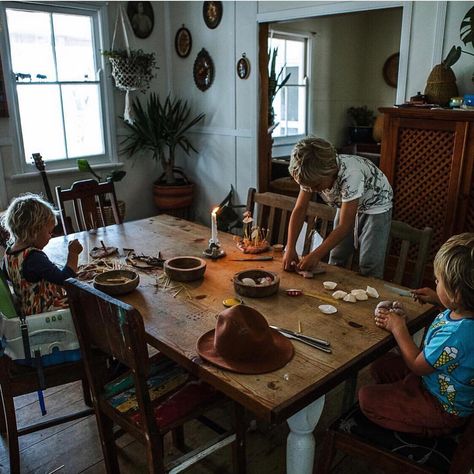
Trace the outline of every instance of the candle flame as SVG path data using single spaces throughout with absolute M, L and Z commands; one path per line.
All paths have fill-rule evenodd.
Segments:
M 212 214 L 214 214 L 214 215 L 218 212 L 219 208 L 220 207 L 216 207 L 212 210 Z

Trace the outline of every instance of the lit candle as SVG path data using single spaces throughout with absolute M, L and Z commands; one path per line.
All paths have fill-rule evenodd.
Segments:
M 219 207 L 217 207 L 212 210 L 211 215 L 211 238 L 209 243 L 210 245 L 212 244 L 219 245 L 219 242 L 217 234 L 217 216 L 216 214 L 219 209 Z

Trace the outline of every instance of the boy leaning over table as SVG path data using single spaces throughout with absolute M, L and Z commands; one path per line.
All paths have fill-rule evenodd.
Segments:
M 320 260 L 329 253 L 329 263 L 344 267 L 355 249 L 359 249 L 359 266 L 361 274 L 379 278 L 383 277 L 384 263 L 391 223 L 393 191 L 385 175 L 370 160 L 354 155 L 338 155 L 334 147 L 324 139 L 313 137 L 306 137 L 297 143 L 292 152 L 289 168 L 290 174 L 300 186 L 300 191 L 289 221 L 288 240 L 283 261 L 284 270 L 291 271 L 295 270 L 308 271 L 317 266 Z M 324 201 L 337 209 L 333 230 L 319 246 L 300 260 L 296 251 L 296 242 L 302 227 L 308 205 L 314 192 L 318 192 Z

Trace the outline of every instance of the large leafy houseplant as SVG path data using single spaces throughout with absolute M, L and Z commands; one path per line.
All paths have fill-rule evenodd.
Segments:
M 175 164 L 176 148 L 181 148 L 187 155 L 191 155 L 191 151 L 198 153 L 186 134 L 193 127 L 205 118 L 205 114 L 201 113 L 195 116 L 191 117 L 191 108 L 187 102 L 181 99 L 173 98 L 169 94 L 163 104 L 157 94 L 151 93 L 144 107 L 138 97 L 133 101 L 132 108 L 134 119 L 133 123 L 124 122 L 129 133 L 122 142 L 122 152 L 130 157 L 141 151 L 147 150 L 151 152 L 152 158 L 160 163 L 163 169 L 163 173 L 158 180 L 170 185 L 177 185 L 177 180 L 175 174 L 177 170 Z

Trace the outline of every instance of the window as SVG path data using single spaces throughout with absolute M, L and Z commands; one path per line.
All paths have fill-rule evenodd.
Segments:
M 33 153 L 40 152 L 45 160 L 58 167 L 67 165 L 67 160 L 75 160 L 81 157 L 86 157 L 96 162 L 104 161 L 111 156 L 106 103 L 107 90 L 102 69 L 100 24 L 103 5 L 87 6 L 75 3 L 69 7 L 57 3 L 48 5 L 13 2 L 3 2 L 3 17 L 6 21 L 5 36 L 5 49 L 11 71 L 14 115 L 18 134 L 18 147 L 21 158 L 20 170 L 27 170 Z
M 269 51 L 278 48 L 275 70 L 277 74 L 282 71 L 279 82 L 290 74 L 289 80 L 280 90 L 275 97 L 273 105 L 277 125 L 272 134 L 274 138 L 294 137 L 307 134 L 307 97 L 308 93 L 307 62 L 308 39 L 306 37 L 283 33 L 272 32 L 269 41 Z

